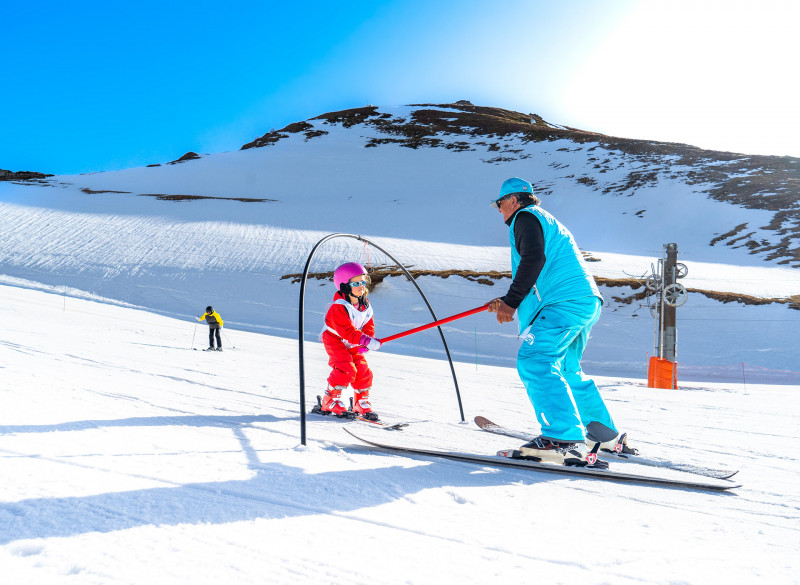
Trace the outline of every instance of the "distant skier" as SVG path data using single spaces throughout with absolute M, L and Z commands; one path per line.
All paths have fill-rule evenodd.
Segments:
M 620 436 L 594 381 L 583 374 L 580 363 L 592 327 L 599 319 L 603 299 L 571 233 L 555 218 L 541 207 L 530 183 L 517 177 L 503 182 L 499 195 L 491 204 L 498 209 L 509 228 L 513 280 L 506 295 L 490 302 L 489 309 L 501 324 L 512 321 L 516 310 L 520 335 L 523 339 L 517 358 L 517 368 L 542 429 L 542 434 L 519 448 L 523 455 L 554 463 L 582 465 L 593 462 L 597 449 L 633 452 L 627 447 L 626 434 Z
M 374 338 L 375 331 L 372 308 L 367 297 L 368 276 L 365 268 L 357 263 L 345 263 L 334 271 L 334 283 L 337 289 L 331 305 L 325 314 L 325 328 L 320 336 L 329 357 L 329 364 L 332 370 L 328 378 L 328 385 L 321 403 L 321 411 L 343 417 L 348 410 L 341 399 L 342 392 L 351 384 L 354 392 L 354 412 L 370 420 L 378 420 L 377 414 L 373 412 L 369 399 L 373 376 L 365 358 L 366 351 L 376 351 L 381 345 L 379 340 Z
M 198 321 L 205 320 L 209 326 L 209 347 L 207 351 L 215 351 L 214 342 L 215 336 L 217 345 L 216 351 L 222 351 L 222 347 L 220 331 L 224 324 L 222 319 L 218 313 L 214 311 L 213 306 L 208 306 L 204 315 L 196 317 Z

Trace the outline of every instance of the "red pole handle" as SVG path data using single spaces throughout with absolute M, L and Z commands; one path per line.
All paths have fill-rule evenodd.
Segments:
M 487 304 L 481 306 L 446 318 L 399 333 L 378 340 L 383 344 L 389 341 L 413 334 L 443 324 L 462 318 L 487 310 L 489 306 L 488 302 Z

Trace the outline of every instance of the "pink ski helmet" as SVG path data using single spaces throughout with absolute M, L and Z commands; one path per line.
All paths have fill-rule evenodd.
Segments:
M 367 275 L 366 269 L 360 264 L 352 262 L 351 263 L 347 263 L 340 266 L 334 271 L 334 283 L 338 291 L 342 289 L 342 284 L 346 284 L 354 277 L 362 275 Z

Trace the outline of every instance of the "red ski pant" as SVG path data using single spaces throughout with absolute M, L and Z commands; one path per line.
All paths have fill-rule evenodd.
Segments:
M 341 347 L 332 347 L 325 343 L 325 348 L 329 356 L 329 364 L 332 369 L 327 382 L 332 386 L 342 386 L 346 388 L 349 384 L 355 390 L 363 390 L 372 387 L 373 375 L 364 356 L 358 353 L 352 353 L 342 345 Z

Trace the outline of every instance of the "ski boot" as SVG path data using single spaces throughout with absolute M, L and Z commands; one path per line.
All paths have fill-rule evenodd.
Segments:
M 570 466 L 589 466 L 599 468 L 607 468 L 609 464 L 597 458 L 597 448 L 589 451 L 584 443 L 576 442 L 569 442 L 557 441 L 540 436 L 533 439 L 519 448 L 520 457 L 542 462 Z
M 627 433 L 622 433 L 619 436 L 607 441 L 597 441 L 587 436 L 586 441 L 587 448 L 612 453 L 619 455 L 638 455 L 638 450 L 627 445 Z
M 613 453 L 620 455 L 634 455 L 639 454 L 637 450 L 628 446 L 627 441 L 627 433 L 617 433 L 617 431 L 599 422 L 594 421 L 586 425 L 586 437 L 585 441 L 588 448 L 591 449 Z
M 317 396 L 318 404 L 312 408 L 312 413 L 326 415 L 333 415 L 342 418 L 354 418 L 355 415 L 347 410 L 344 403 L 341 399 L 341 394 L 345 387 L 340 386 L 332 387 L 329 385 L 323 397 Z
M 379 419 L 378 415 L 372 409 L 369 399 L 369 394 L 370 388 L 367 388 L 360 391 L 354 389 L 354 402 L 352 406 L 352 411 L 358 416 L 360 416 L 369 421 L 378 421 Z

